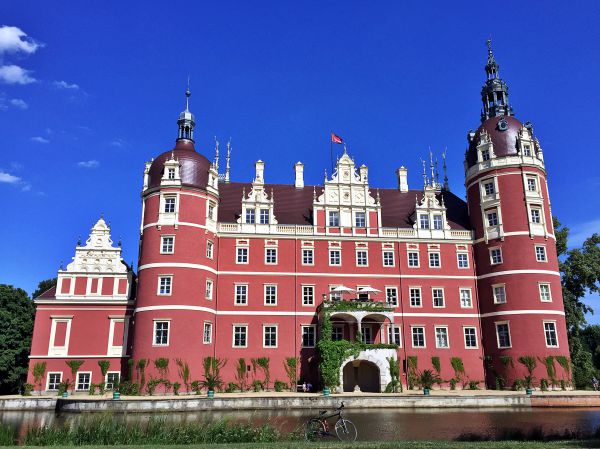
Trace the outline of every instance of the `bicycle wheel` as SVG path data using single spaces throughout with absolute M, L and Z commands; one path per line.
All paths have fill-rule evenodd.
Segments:
M 304 434 L 306 441 L 314 441 L 321 437 L 325 434 L 325 427 L 322 421 L 315 418 L 313 418 L 306 422 L 305 427 Z
M 357 437 L 357 430 L 354 424 L 350 421 L 346 419 L 341 419 L 336 422 L 334 429 L 339 440 L 344 441 L 355 441 Z

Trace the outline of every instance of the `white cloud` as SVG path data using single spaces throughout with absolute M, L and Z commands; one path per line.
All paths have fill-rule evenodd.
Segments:
M 78 168 L 79 167 L 86 168 L 95 168 L 99 166 L 99 162 L 96 160 L 91 160 L 87 161 L 81 161 L 77 163 Z
M 24 100 L 15 98 L 16 99 L 11 99 L 10 102 L 11 105 L 20 109 L 28 109 L 28 105 Z
M 568 244 L 569 248 L 573 248 L 580 247 L 588 237 L 589 237 L 594 233 L 600 233 L 600 218 L 597 219 L 577 224 L 571 228 L 568 238 Z
M 22 191 L 27 192 L 32 190 L 32 188 L 31 184 L 30 184 L 26 182 L 26 183 L 23 184 L 21 188 Z
M 2 171 L 0 169 L 0 183 L 4 183 L 15 184 L 20 182 L 21 178 Z
M 3 82 L 7 84 L 28 84 L 36 82 L 36 79 L 29 75 L 33 72 L 29 70 L 24 69 L 16 65 L 5 65 L 0 67 L 0 82 Z
M 79 90 L 79 85 L 74 83 L 69 83 L 63 80 L 59 81 L 54 81 L 53 84 L 56 88 L 62 89 Z
M 120 138 L 115 138 L 117 139 L 113 139 L 109 144 L 109 145 L 117 147 L 122 147 L 125 145 L 125 141 L 124 140 Z
M 31 141 L 37 143 L 41 143 L 46 144 L 50 142 L 49 140 L 43 137 L 39 136 L 35 136 L 30 138 Z
M 44 45 L 38 42 L 37 42 L 20 29 L 18 27 L 8 26 L 0 26 L 0 56 L 4 53 L 13 53 L 22 52 L 27 54 L 31 54 Z

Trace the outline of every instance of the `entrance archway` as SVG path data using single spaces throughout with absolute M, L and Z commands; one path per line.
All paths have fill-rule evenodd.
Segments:
M 356 386 L 358 386 L 362 392 L 380 392 L 380 374 L 378 366 L 374 363 L 364 360 L 355 360 L 347 363 L 343 369 L 343 388 L 344 392 L 350 392 L 354 391 Z

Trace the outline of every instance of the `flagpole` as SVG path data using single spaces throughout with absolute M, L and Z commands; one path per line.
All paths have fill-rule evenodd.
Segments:
M 333 174 L 333 137 L 333 133 L 334 132 L 330 131 L 330 155 L 331 171 L 332 176 Z

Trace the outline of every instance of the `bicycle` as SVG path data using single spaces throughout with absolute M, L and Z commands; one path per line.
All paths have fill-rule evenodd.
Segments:
M 316 439 L 331 436 L 336 436 L 341 441 L 355 441 L 357 437 L 357 430 L 354 424 L 350 420 L 343 418 L 343 412 L 344 404 L 342 401 L 341 404 L 334 412 L 328 414 L 328 412 L 323 410 L 319 411 L 319 415 L 308 420 L 305 425 L 305 437 L 307 441 L 315 441 Z M 334 425 L 334 430 L 335 434 L 330 432 L 330 426 L 327 420 L 336 417 L 337 415 L 338 419 Z

